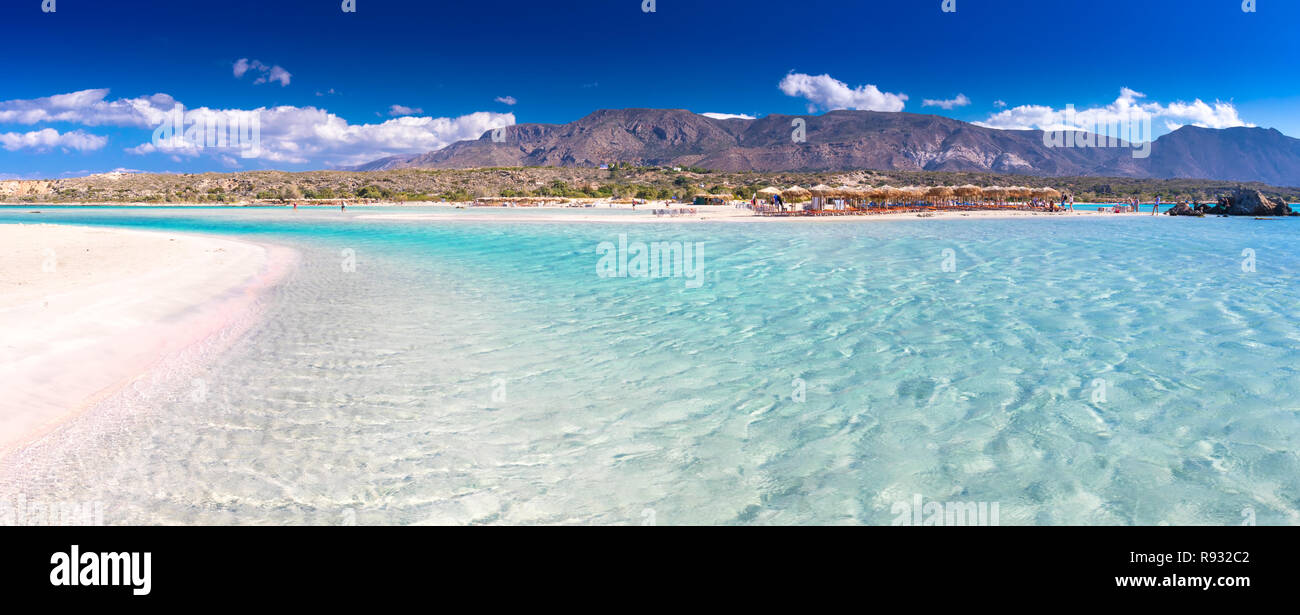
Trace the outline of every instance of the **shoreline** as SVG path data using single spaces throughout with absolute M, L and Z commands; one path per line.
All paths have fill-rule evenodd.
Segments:
M 483 208 L 458 210 L 443 212 L 404 212 L 364 213 L 353 218 L 364 220 L 475 222 L 532 222 L 557 224 L 570 223 L 627 223 L 638 224 L 706 222 L 745 223 L 783 223 L 883 222 L 909 220 L 1007 219 L 1018 218 L 1065 218 L 1088 219 L 1129 218 L 1145 217 L 1152 218 L 1167 217 L 1162 214 L 1154 217 L 1150 212 L 1122 213 L 1102 213 L 1095 211 L 1055 212 L 1014 211 L 936 212 L 922 216 L 916 213 L 888 213 L 864 215 L 788 216 L 755 216 L 748 210 L 725 206 L 696 206 L 697 214 L 670 216 L 656 216 L 651 213 L 652 208 L 637 210 L 637 214 L 612 215 L 587 213 L 580 209 L 568 215 L 529 212 L 540 208 Z M 544 208 L 548 210 L 573 209 L 569 208 Z
M 0 404 L 0 461 L 33 446 L 173 360 L 202 351 L 220 350 L 256 320 L 264 292 L 291 272 L 300 256 L 292 249 L 218 237 L 178 233 L 47 224 L 0 224 L 0 289 L 4 290 L 0 313 L 7 325 L 0 333 L 0 356 L 9 367 L 0 377 L 0 387 L 8 392 Z

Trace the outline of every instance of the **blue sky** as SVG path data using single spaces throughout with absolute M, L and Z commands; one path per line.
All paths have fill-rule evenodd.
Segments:
M 42 0 L 6 0 L 0 11 L 0 29 L 9 50 L 0 61 L 0 177 L 58 177 L 122 169 L 183 172 L 276 168 L 292 170 L 331 168 L 391 154 L 422 152 L 511 123 L 572 121 L 598 108 L 650 107 L 757 116 L 856 108 L 938 114 L 1004 128 L 1053 125 L 1067 104 L 1101 117 L 1138 108 L 1153 116 L 1157 135 L 1181 124 L 1267 126 L 1300 138 L 1299 1 L 1256 0 L 1256 13 L 1243 12 L 1241 0 L 955 0 L 956 13 L 943 13 L 943 0 L 800 0 L 656 0 L 653 14 L 643 11 L 643 0 L 483 1 L 356 0 L 356 13 L 343 13 L 340 0 L 55 0 L 55 13 L 41 12 Z M 153 128 L 176 102 L 211 113 L 242 110 L 258 113 L 261 147 L 255 158 L 230 148 L 157 147 L 152 145 Z

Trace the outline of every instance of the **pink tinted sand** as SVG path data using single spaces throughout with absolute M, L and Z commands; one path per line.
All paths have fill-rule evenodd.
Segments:
M 164 362 L 237 323 L 257 309 L 262 292 L 290 272 L 298 256 L 290 249 L 217 238 L 168 233 L 46 225 L 0 225 L 0 391 L 0 456 L 35 441 Z

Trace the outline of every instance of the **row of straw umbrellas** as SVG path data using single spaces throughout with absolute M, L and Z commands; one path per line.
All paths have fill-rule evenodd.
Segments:
M 982 187 L 968 184 L 963 186 L 897 187 L 886 185 L 877 187 L 863 186 L 845 186 L 834 188 L 822 184 L 809 189 L 796 186 L 785 190 L 770 186 L 756 192 L 759 198 L 769 198 L 778 193 L 786 203 L 799 203 L 818 197 L 824 201 L 830 199 L 842 199 L 848 201 L 867 201 L 881 203 L 942 203 L 958 200 L 965 202 L 999 203 L 1017 200 L 1040 199 L 1049 201 L 1061 199 L 1062 195 L 1060 191 L 1050 188 L 1033 188 L 1021 186 L 1006 187 L 996 186 Z

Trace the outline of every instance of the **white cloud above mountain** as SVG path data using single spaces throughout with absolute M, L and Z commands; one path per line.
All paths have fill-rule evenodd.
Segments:
M 966 95 L 959 93 L 954 99 L 924 99 L 922 105 L 927 106 L 938 107 L 946 110 L 950 110 L 959 107 L 970 105 L 971 101 Z
M 1021 105 L 998 112 L 975 124 L 991 128 L 1021 130 L 1031 129 L 1048 130 L 1094 130 L 1100 126 L 1126 125 L 1136 122 L 1161 122 L 1166 129 L 1173 130 L 1188 124 L 1207 128 L 1250 127 L 1255 126 L 1243 120 L 1233 103 L 1217 101 L 1212 104 L 1197 99 L 1192 102 L 1175 102 L 1164 104 L 1157 102 L 1144 102 L 1145 95 L 1129 88 L 1122 88 L 1119 97 L 1111 104 L 1081 108 L 1057 108 L 1045 105 Z
M 0 133 L 0 147 L 10 151 L 25 149 L 40 151 L 46 151 L 57 148 L 86 152 L 101 149 L 108 143 L 107 137 L 92 134 L 79 130 L 61 133 L 51 127 L 40 130 L 21 133 L 14 132 Z
M 353 123 L 325 109 L 314 107 L 279 106 L 242 109 L 185 108 L 185 120 L 234 119 L 257 119 L 260 136 L 260 159 L 271 162 L 331 166 L 352 165 L 395 154 L 420 153 L 440 149 L 457 141 L 474 139 L 491 130 L 517 123 L 512 113 L 477 112 L 455 117 L 401 116 L 379 123 Z M 107 89 L 96 89 L 40 98 L 0 101 L 0 124 L 70 123 L 85 126 L 107 126 L 152 130 L 168 121 L 178 101 L 168 94 L 109 100 Z M 163 154 L 181 157 L 210 156 L 220 162 L 221 156 L 240 155 L 240 147 L 197 147 L 179 139 L 154 143 L 151 132 L 141 135 L 141 143 L 124 151 L 140 155 Z M 11 132 L 4 144 L 46 143 L 45 147 L 65 147 L 84 151 L 105 146 L 107 138 L 77 130 L 67 134 L 48 129 L 32 137 Z
M 907 94 L 882 92 L 876 85 L 867 84 L 855 88 L 826 74 L 816 76 L 791 72 L 777 85 L 787 96 L 805 98 L 809 103 L 809 112 L 814 112 L 819 109 L 830 110 L 847 109 L 896 112 L 902 111 L 908 98 Z
M 741 119 L 752 120 L 757 118 L 751 115 L 743 114 L 715 113 L 711 112 L 704 113 L 700 113 L 700 115 L 714 119 L 724 120 L 729 119 Z

